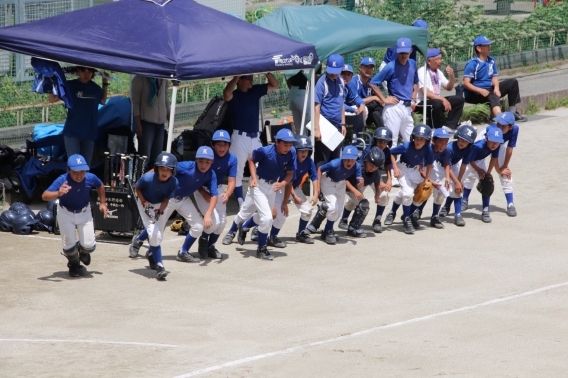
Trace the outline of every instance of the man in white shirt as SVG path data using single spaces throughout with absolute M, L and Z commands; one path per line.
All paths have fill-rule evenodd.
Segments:
M 454 95 L 445 97 L 441 96 L 441 89 L 443 88 L 448 91 L 453 90 L 455 80 L 453 69 L 448 65 L 445 70 L 449 77 L 449 81 L 440 69 L 442 62 L 442 55 L 439 49 L 433 48 L 428 50 L 427 57 L 426 87 L 427 105 L 428 125 L 435 129 L 442 127 L 451 134 L 457 129 L 462 112 L 465 100 L 463 97 Z M 423 105 L 424 95 L 423 91 L 424 85 L 424 73 L 425 68 L 421 67 L 418 71 L 419 83 L 419 89 L 417 95 L 418 102 L 415 111 L 421 113 L 423 112 Z M 443 127 L 441 120 L 441 113 L 449 112 Z

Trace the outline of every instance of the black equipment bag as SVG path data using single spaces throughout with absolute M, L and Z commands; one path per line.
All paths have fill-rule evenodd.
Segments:
M 224 120 L 227 109 L 227 105 L 225 101 L 222 96 L 216 96 L 210 100 L 210 101 L 196 122 L 194 126 L 194 130 L 206 130 L 213 134 L 216 130 L 220 128 Z
M 186 129 L 177 137 L 172 142 L 171 151 L 178 160 L 179 161 L 183 161 L 194 160 L 198 148 L 202 146 L 210 146 L 211 144 L 213 133 L 207 130 L 194 130 Z M 183 142 L 183 155 L 178 150 L 178 144 L 181 138 Z

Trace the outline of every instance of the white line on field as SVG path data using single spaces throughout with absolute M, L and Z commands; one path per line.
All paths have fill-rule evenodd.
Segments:
M 137 346 L 154 347 L 177 348 L 181 345 L 164 344 L 154 343 L 130 342 L 111 341 L 99 340 L 74 340 L 52 339 L 7 339 L 1 338 L 0 342 L 21 342 L 44 343 L 72 343 L 99 344 L 110 344 L 114 345 Z
M 240 359 L 217 365 L 206 368 L 174 377 L 176 378 L 183 378 L 196 376 L 225 368 L 244 364 L 250 362 L 267 358 L 296 352 L 306 348 L 317 346 L 334 342 L 348 339 L 386 329 L 394 328 L 410 324 L 424 321 L 443 316 L 480 308 L 536 294 L 546 291 L 562 287 L 567 286 L 568 282 L 556 284 L 544 287 L 530 291 L 484 302 L 451 310 L 444 311 L 437 313 L 402 321 L 376 327 L 342 336 L 337 337 L 305 344 L 290 348 Z

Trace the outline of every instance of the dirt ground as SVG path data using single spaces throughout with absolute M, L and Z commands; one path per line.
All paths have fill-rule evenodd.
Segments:
M 318 239 L 312 247 L 293 242 L 299 217 L 295 207 L 281 234 L 289 247 L 272 251 L 276 258 L 270 263 L 254 258 L 255 244 L 220 246 L 224 260 L 187 264 L 174 260 L 183 238 L 169 231 L 164 244 L 165 266 L 171 272 L 166 281 L 158 283 L 144 258 L 129 259 L 127 246 L 99 242 L 86 277 L 69 279 L 59 237 L 43 232 L 27 237 L 0 233 L 0 376 L 96 377 L 101 376 L 140 377 L 152 376 L 177 377 L 418 377 L 448 375 L 471 377 L 565 377 L 568 351 L 568 264 L 566 222 L 562 188 L 567 175 L 565 142 L 568 138 L 568 109 L 561 109 L 529 117 L 529 122 L 520 124 L 520 138 L 511 163 L 518 217 L 509 219 L 504 212 L 506 201 L 498 183 L 491 202 L 492 224 L 483 224 L 480 219 L 480 195 L 473 191 L 464 229 L 454 226 L 449 217 L 443 230 L 432 229 L 424 218 L 421 229 L 411 236 L 404 234 L 399 220 L 381 234 L 373 234 L 367 219 L 368 238 L 352 240 L 339 231 L 340 243 L 330 247 Z M 425 213 L 427 219 L 432 206 L 428 204 Z

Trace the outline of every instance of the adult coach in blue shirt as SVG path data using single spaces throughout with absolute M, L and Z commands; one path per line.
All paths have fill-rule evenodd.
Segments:
M 242 182 L 245 164 L 252 155 L 252 151 L 262 147 L 259 137 L 259 102 L 261 98 L 279 87 L 279 83 L 271 73 L 266 73 L 268 84 L 264 84 L 252 85 L 253 75 L 235 76 L 226 86 L 223 93 L 224 100 L 227 102 L 228 111 L 234 119 L 234 129 L 231 138 L 231 143 L 230 152 L 237 157 L 238 162 L 236 180 L 236 186 L 234 192 L 240 206 L 244 200 L 242 189 Z
M 491 51 L 491 45 L 494 41 L 489 40 L 484 36 L 477 36 L 474 41 L 474 46 L 477 56 L 473 58 L 465 65 L 464 72 L 465 101 L 472 104 L 489 103 L 493 114 L 496 118 L 502 111 L 500 105 L 500 99 L 508 95 L 509 111 L 515 115 L 515 121 L 527 121 L 527 118 L 519 114 L 516 109 L 516 105 L 521 102 L 519 87 L 517 79 L 511 78 L 499 81 L 498 74 L 497 65 L 493 57 L 489 55 Z
M 64 140 L 67 156 L 71 156 L 76 154 L 81 155 L 85 158 L 87 165 L 90 166 L 94 149 L 94 145 L 97 138 L 98 114 L 98 108 L 99 104 L 104 105 L 106 101 L 107 95 L 108 82 L 106 78 L 103 78 L 103 89 L 92 80 L 95 74 L 95 70 L 87 67 L 77 66 L 78 79 L 67 81 L 70 91 L 69 95 L 72 99 L 73 106 L 68 109 L 67 116 L 63 130 Z M 50 93 L 49 98 L 49 102 L 53 103 L 60 99 L 56 96 Z
M 345 88 L 343 80 L 340 75 L 344 65 L 344 60 L 342 56 L 338 54 L 333 54 L 328 57 L 325 74 L 319 77 L 315 85 L 314 137 L 316 141 L 315 145 L 314 160 L 317 165 L 324 164 L 336 158 L 339 158 L 341 153 L 341 144 L 333 151 L 321 142 L 321 134 L 319 122 L 320 115 L 324 117 L 340 131 L 345 136 L 346 132 L 344 103 L 345 97 Z
M 374 123 L 376 128 L 384 126 L 382 117 L 383 109 L 383 104 L 380 99 L 375 93 L 381 90 L 375 85 L 371 84 L 370 80 L 373 75 L 376 64 L 374 59 L 368 56 L 361 59 L 359 67 L 359 74 L 353 77 L 351 81 L 346 85 L 350 90 L 356 92 L 365 103 L 367 108 L 366 121 L 367 127 Z

